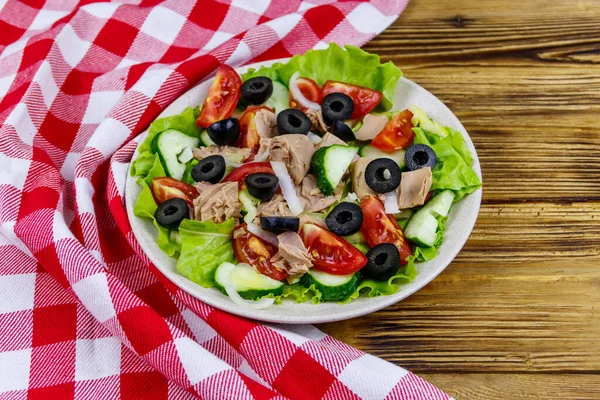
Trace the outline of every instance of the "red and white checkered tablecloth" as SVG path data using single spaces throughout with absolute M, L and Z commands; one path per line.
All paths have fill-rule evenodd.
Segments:
M 64 0 L 0 0 L 0 399 L 251 399 L 293 398 L 298 399 L 448 399 L 447 395 L 413 374 L 342 343 L 309 326 L 263 325 L 224 313 L 202 303 L 174 287 L 149 262 L 134 239 L 124 210 L 123 193 L 128 164 L 136 144 L 134 139 L 174 99 L 215 70 L 220 62 L 238 66 L 244 63 L 288 56 L 333 42 L 362 45 L 394 21 L 408 0 L 338 1 L 200 0 L 126 0 L 107 2 Z

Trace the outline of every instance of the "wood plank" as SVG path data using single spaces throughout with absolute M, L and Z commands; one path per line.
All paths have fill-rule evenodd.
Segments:
M 508 2 L 504 0 L 411 0 L 401 18 L 364 48 L 400 65 L 406 76 L 432 92 L 454 111 L 471 135 L 481 160 L 484 184 L 483 205 L 472 236 L 454 262 L 439 277 L 409 299 L 372 315 L 321 326 L 324 330 L 348 343 L 419 373 L 457 398 L 474 399 L 600 399 L 600 204 L 600 21 L 600 2 L 593 0 L 562 2 L 543 0 Z
M 325 331 L 346 342 L 417 372 L 466 372 L 475 371 L 564 372 L 569 371 L 600 372 L 600 312 L 597 306 L 600 302 L 600 271 L 590 266 L 577 265 L 572 269 L 560 262 L 540 264 L 497 265 L 503 270 L 501 274 L 483 265 L 454 262 L 442 275 L 409 299 L 373 314 L 340 323 L 334 323 L 321 326 Z
M 342 340 L 416 371 L 514 371 L 527 372 L 600 371 L 600 313 L 600 268 L 600 223 L 589 223 L 599 219 L 598 202 L 582 203 L 536 203 L 489 205 L 482 208 L 477 224 L 467 245 L 446 271 L 423 289 L 405 301 L 374 314 L 346 322 L 323 325 L 323 329 Z
M 405 71 L 406 76 L 428 89 L 448 105 L 457 115 L 470 133 L 481 158 L 485 185 L 484 203 L 517 202 L 528 200 L 559 201 L 600 200 L 600 129 L 596 118 L 600 110 L 600 62 L 596 63 L 600 44 L 600 14 L 598 2 L 588 1 L 569 2 L 568 7 L 544 4 L 544 13 L 539 12 L 539 2 L 530 2 L 515 9 L 500 1 L 486 0 L 474 5 L 464 0 L 442 5 L 437 2 L 412 2 L 401 18 L 381 35 L 367 45 L 366 49 L 381 54 L 384 59 L 391 59 Z M 464 23 L 456 24 L 452 16 L 459 16 Z
M 600 58 L 596 50 L 600 40 L 600 33 L 597 28 L 600 22 L 600 14 L 598 2 L 591 0 L 572 2 L 564 2 L 562 6 L 537 1 L 519 2 L 518 5 L 496 0 L 479 1 L 477 6 L 466 0 L 449 3 L 437 1 L 419 1 L 410 3 L 402 17 L 383 33 L 367 44 L 366 49 L 396 60 L 424 60 L 438 62 L 449 59 L 478 59 L 509 54 L 524 57 L 566 61 L 599 62 Z M 540 13 L 540 7 L 544 7 L 544 11 Z
M 421 374 L 422 377 L 437 385 L 457 399 L 486 400 L 498 399 L 503 400 L 507 399 L 516 400 L 520 399 L 553 400 L 557 399 L 568 400 L 597 400 L 600 392 L 600 379 L 599 375 L 575 374 Z
M 561 262 L 573 266 L 575 260 L 581 260 L 584 265 L 600 265 L 600 202 L 581 202 L 579 203 L 531 203 L 486 205 L 481 208 L 476 225 L 466 246 L 455 261 L 474 263 L 484 263 L 493 269 L 499 262 L 503 265 L 511 264 Z M 491 190 L 486 187 L 484 193 Z

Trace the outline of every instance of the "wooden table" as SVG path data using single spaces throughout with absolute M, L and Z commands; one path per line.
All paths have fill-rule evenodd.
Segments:
M 432 283 L 405 301 L 366 317 L 321 326 L 324 330 L 346 342 L 416 372 L 458 399 L 600 399 L 600 0 L 555 1 L 551 0 L 411 0 L 405 12 L 393 25 L 364 48 L 401 67 L 406 76 L 432 92 L 454 111 L 471 135 L 477 149 L 483 170 L 483 205 L 470 240 L 454 262 Z

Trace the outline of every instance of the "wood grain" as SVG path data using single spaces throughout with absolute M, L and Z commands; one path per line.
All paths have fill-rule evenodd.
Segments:
M 366 317 L 321 326 L 324 330 L 353 345 L 415 371 L 458 399 L 600 399 L 600 1 L 594 0 L 559 2 L 545 0 L 517 1 L 493 0 L 411 0 L 406 10 L 394 24 L 364 48 L 400 65 L 407 77 L 419 83 L 445 102 L 460 118 L 475 143 L 482 166 L 484 185 L 482 210 L 470 239 L 453 263 L 437 279 L 405 301 Z
M 447 391 L 457 399 L 486 399 L 499 398 L 515 400 L 522 399 L 541 399 L 554 400 L 558 399 L 567 400 L 597 400 L 600 389 L 600 381 L 594 375 L 568 374 L 455 374 L 422 374 L 423 377 L 438 385 L 453 388 Z

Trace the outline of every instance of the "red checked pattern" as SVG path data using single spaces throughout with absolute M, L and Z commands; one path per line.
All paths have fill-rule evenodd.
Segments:
M 333 41 L 361 45 L 388 26 L 405 7 L 407 0 L 342 1 L 327 0 L 298 1 L 239 0 L 126 0 L 110 2 L 51 0 L 7 0 L 0 15 L 0 399 L 302 399 L 449 399 L 446 394 L 405 370 L 346 345 L 309 326 L 262 325 L 213 309 L 179 290 L 161 275 L 141 252 L 128 223 L 123 202 L 124 184 L 129 162 L 136 145 L 135 137 L 173 100 L 214 71 L 221 62 L 236 66 L 249 62 L 290 56 Z

